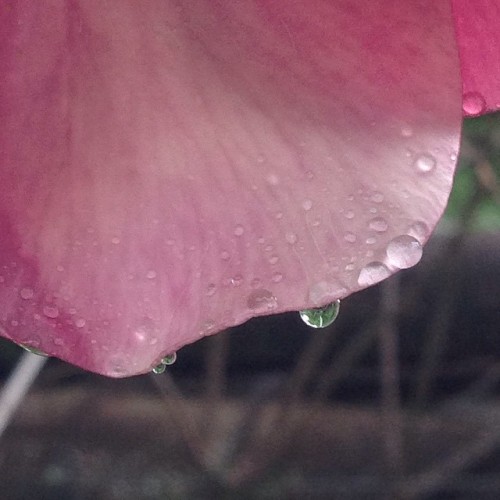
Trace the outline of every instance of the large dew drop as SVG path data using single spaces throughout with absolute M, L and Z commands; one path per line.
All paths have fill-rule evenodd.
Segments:
M 300 316 L 303 322 L 309 326 L 315 328 L 324 328 L 332 324 L 338 316 L 340 305 L 340 300 L 336 300 L 330 304 L 319 308 L 316 308 L 300 311 Z
M 390 241 L 387 247 L 386 252 L 389 264 L 390 264 L 400 269 L 405 269 L 416 265 L 420 260 L 422 256 L 422 246 L 417 239 L 408 235 L 401 235 Z

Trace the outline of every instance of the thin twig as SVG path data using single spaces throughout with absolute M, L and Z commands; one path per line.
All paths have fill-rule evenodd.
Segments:
M 0 438 L 11 421 L 17 409 L 20 405 L 48 358 L 43 356 L 36 355 L 29 352 L 24 352 L 10 376 L 0 392 Z
M 398 327 L 397 323 L 399 302 L 399 276 L 395 275 L 383 283 L 380 288 L 382 293 L 378 326 L 379 336 L 381 388 L 382 392 L 381 396 L 385 461 L 388 484 L 390 489 L 402 475 L 403 469 L 403 436 L 400 391 L 400 377 L 398 335 Z M 394 498 L 391 491 L 387 492 Z
M 150 378 L 161 394 L 168 405 L 170 414 L 195 464 L 202 468 L 206 472 L 208 472 L 205 460 L 203 442 L 200 435 L 197 423 L 184 403 L 184 398 L 181 392 L 170 373 L 166 372 L 160 375 L 151 374 Z
M 229 332 L 223 332 L 208 338 L 205 353 L 206 379 L 204 396 L 206 401 L 206 412 L 204 420 L 205 424 L 201 430 L 203 437 L 207 442 L 210 439 L 215 423 L 217 409 L 219 402 L 223 397 L 226 391 L 226 368 L 229 351 Z
M 340 383 L 347 374 L 354 364 L 367 350 L 375 339 L 377 331 L 372 325 L 368 325 L 345 346 L 338 355 L 332 358 L 329 365 L 318 379 L 318 384 L 313 394 L 313 398 L 317 403 L 326 400 L 338 387 Z

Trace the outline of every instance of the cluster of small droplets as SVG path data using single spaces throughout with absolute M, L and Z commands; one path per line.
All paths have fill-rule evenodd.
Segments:
M 302 320 L 305 324 L 313 328 L 325 328 L 332 324 L 338 316 L 340 307 L 340 300 L 337 300 L 327 305 L 322 307 L 304 310 L 300 311 L 299 313 Z
M 165 372 L 166 367 L 171 365 L 175 363 L 177 356 L 175 352 L 164 357 L 159 364 L 152 369 L 153 374 L 161 374 Z

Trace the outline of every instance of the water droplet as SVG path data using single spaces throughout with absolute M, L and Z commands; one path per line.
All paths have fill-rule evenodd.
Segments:
M 235 287 L 240 287 L 243 282 L 243 278 L 241 275 L 237 275 L 233 277 L 230 280 L 231 285 Z
M 401 128 L 401 135 L 404 137 L 410 137 L 413 135 L 413 131 L 411 127 L 407 125 L 406 125 Z
M 315 328 L 324 328 L 332 324 L 338 316 L 340 305 L 340 300 L 336 300 L 330 304 L 319 308 L 316 308 L 300 311 L 300 316 L 303 322 L 309 326 Z
M 370 198 L 372 202 L 377 203 L 382 203 L 384 200 L 384 195 L 380 192 L 374 192 Z
M 313 180 L 315 175 L 313 174 L 315 173 L 310 170 L 305 173 L 307 179 L 311 181 L 312 180 Z
M 112 244 L 117 245 L 120 243 L 120 238 L 116 237 L 113 237 L 111 240 Z
M 275 265 L 279 260 L 279 257 L 276 255 L 271 255 L 268 260 L 268 261 L 271 265 Z
M 49 357 L 49 355 L 36 348 L 35 347 L 23 344 L 17 344 L 21 347 L 27 351 L 33 354 L 35 354 L 44 357 Z
M 272 281 L 276 283 L 281 282 L 283 278 L 283 277 L 282 273 L 278 272 L 275 272 L 272 276 Z
M 222 251 L 220 254 L 221 259 L 225 261 L 229 260 L 230 259 L 230 255 L 229 252 L 225 251 Z
M 234 235 L 238 236 L 242 236 L 244 233 L 244 227 L 241 225 L 237 225 L 234 230 Z
M 50 306 L 48 305 L 43 307 L 43 314 L 47 317 L 53 319 L 57 318 L 59 315 L 59 311 L 57 307 L 55 306 Z
M 390 264 L 400 269 L 405 269 L 413 266 L 419 262 L 422 256 L 422 247 L 418 240 L 411 236 L 407 235 L 401 235 L 391 240 L 387 246 L 386 253 Z
M 313 203 L 310 199 L 307 199 L 302 202 L 302 207 L 305 211 L 309 211 L 312 209 Z
M 283 218 L 283 213 L 281 212 L 277 212 L 275 215 L 276 219 L 280 220 L 281 219 Z
M 355 243 L 357 238 L 355 234 L 350 232 L 348 232 L 344 235 L 344 239 L 348 242 L 351 243 Z
M 260 288 L 252 292 L 249 296 L 247 302 L 247 306 L 251 309 L 255 311 L 262 312 L 268 312 L 273 310 L 277 308 L 278 304 L 277 298 L 268 290 Z
M 376 238 L 374 237 L 368 237 L 365 241 L 367 242 L 365 243 L 371 245 L 376 243 Z
M 206 292 L 207 296 L 213 296 L 215 293 L 217 288 L 215 284 L 212 283 L 207 286 L 207 290 Z
M 297 242 L 298 238 L 296 234 L 292 232 L 288 232 L 285 236 L 286 241 L 290 244 L 293 245 Z
M 152 368 L 152 372 L 155 374 L 160 374 L 164 373 L 166 369 L 166 365 L 165 365 L 161 363 Z
M 375 261 L 366 265 L 365 267 L 361 269 L 358 279 L 358 284 L 364 287 L 372 285 L 377 283 L 387 278 L 390 274 L 389 270 L 384 264 L 380 262 Z
M 152 270 L 149 270 L 146 274 L 146 278 L 149 279 L 154 279 L 158 276 L 157 275 L 156 271 Z
M 408 233 L 412 236 L 416 238 L 420 243 L 424 242 L 428 236 L 430 232 L 428 227 L 427 224 L 421 221 L 418 221 L 411 225 L 411 226 Z
M 380 233 L 385 232 L 388 228 L 388 224 L 386 220 L 384 218 L 380 217 L 375 217 L 369 221 L 369 228 L 375 231 Z
M 175 352 L 173 352 L 162 358 L 161 363 L 161 364 L 169 366 L 175 363 L 177 356 Z
M 486 108 L 486 103 L 484 97 L 480 94 L 476 92 L 469 92 L 463 95 L 463 110 L 467 115 L 472 116 L 476 116 L 482 113 Z
M 428 173 L 434 170 L 436 166 L 436 160 L 434 156 L 428 153 L 424 153 L 419 155 L 415 158 L 414 165 L 417 170 L 422 173 Z
M 63 272 L 65 270 L 64 267 L 65 266 L 59 265 L 58 266 L 57 264 L 56 269 L 58 272 Z
M 161 361 L 161 362 L 152 369 L 153 374 L 161 374 L 165 372 L 166 367 L 171 365 L 175 363 L 177 356 L 175 352 L 163 357 Z
M 267 177 L 267 181 L 269 184 L 274 186 L 279 184 L 279 177 L 275 174 L 269 174 Z
M 75 320 L 75 326 L 78 328 L 83 328 L 85 326 L 86 322 L 87 321 L 83 318 L 79 318 Z
M 34 294 L 34 293 L 33 289 L 29 288 L 25 287 L 27 288 L 22 288 L 20 291 L 20 297 L 23 299 L 27 300 L 33 298 Z
M 355 216 L 354 211 L 350 210 L 349 210 L 345 212 L 344 215 L 347 219 L 353 219 Z

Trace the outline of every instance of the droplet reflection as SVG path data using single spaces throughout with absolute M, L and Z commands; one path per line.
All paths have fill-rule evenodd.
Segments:
M 165 372 L 166 367 L 171 365 L 175 363 L 177 356 L 175 352 L 164 357 L 159 364 L 152 369 L 153 374 L 161 374 Z
M 336 300 L 330 304 L 319 308 L 316 308 L 300 311 L 300 316 L 303 322 L 309 326 L 315 328 L 324 328 L 332 324 L 338 316 L 340 307 L 340 300 Z

